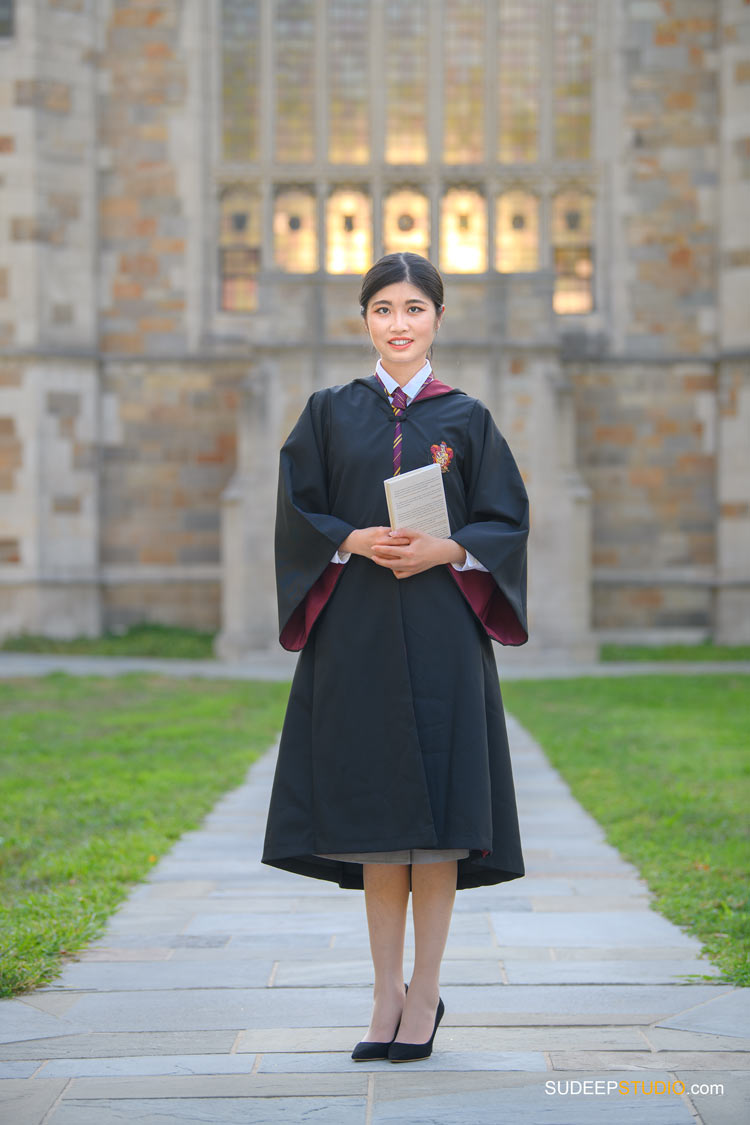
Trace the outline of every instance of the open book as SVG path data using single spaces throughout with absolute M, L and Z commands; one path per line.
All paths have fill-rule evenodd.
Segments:
M 439 538 L 449 538 L 451 530 L 447 510 L 442 471 L 439 463 L 432 464 L 386 479 L 384 483 L 391 528 L 411 528 Z

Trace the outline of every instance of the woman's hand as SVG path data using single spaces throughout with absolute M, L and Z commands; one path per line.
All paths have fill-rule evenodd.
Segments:
M 376 543 L 382 543 L 387 541 L 393 545 L 408 545 L 409 539 L 402 536 L 395 540 L 391 535 L 391 529 L 386 526 L 377 526 L 354 530 L 339 546 L 338 551 L 361 555 L 373 561 L 378 561 L 373 554 L 373 549 Z
M 397 529 L 392 532 L 387 528 L 383 528 L 385 534 L 375 539 L 371 547 L 373 561 L 392 570 L 396 578 L 404 578 L 412 576 L 435 566 L 453 563 L 463 564 L 466 558 L 466 550 L 453 540 L 445 538 L 437 538 L 409 528 Z

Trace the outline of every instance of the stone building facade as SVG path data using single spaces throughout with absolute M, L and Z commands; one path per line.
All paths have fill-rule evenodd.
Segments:
M 744 0 L 156 0 L 0 0 L 0 633 L 92 634 L 146 619 L 220 629 L 218 652 L 230 656 L 274 643 L 271 531 L 277 450 L 311 390 L 373 370 L 357 307 L 358 273 L 385 249 L 412 248 L 429 255 L 445 273 L 448 310 L 433 363 L 441 378 L 485 399 L 518 458 L 533 504 L 529 578 L 531 657 L 553 651 L 586 657 L 598 636 L 670 635 L 750 642 L 750 2 Z

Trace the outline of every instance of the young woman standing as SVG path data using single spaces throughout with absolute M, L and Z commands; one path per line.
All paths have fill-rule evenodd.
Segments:
M 263 862 L 348 887 L 363 887 L 374 970 L 374 1005 L 370 1027 L 352 1057 L 403 1062 L 428 1057 L 443 1010 L 438 978 L 456 890 L 508 881 L 524 874 L 502 701 L 490 638 L 517 646 L 527 641 L 526 608 L 527 493 L 513 456 L 484 404 L 434 377 L 429 356 L 445 310 L 441 275 L 425 258 L 406 253 L 386 255 L 365 274 L 360 295 L 361 316 L 380 357 L 374 375 L 313 393 L 281 451 L 275 556 L 282 646 L 301 651 L 287 709 L 269 812 Z M 383 480 L 435 461 L 442 469 L 452 536 L 448 540 L 389 526 Z M 415 934 L 414 970 L 407 991 L 403 976 L 404 935 L 410 890 Z

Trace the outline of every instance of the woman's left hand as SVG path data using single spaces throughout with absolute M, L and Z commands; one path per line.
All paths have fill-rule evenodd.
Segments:
M 462 564 L 466 558 L 466 550 L 453 540 L 446 538 L 437 538 L 413 529 L 401 528 L 388 533 L 372 546 L 372 558 L 377 564 L 391 569 L 397 579 L 409 577 L 438 565 L 453 563 Z M 408 539 L 408 544 L 397 546 L 392 544 L 392 539 Z

